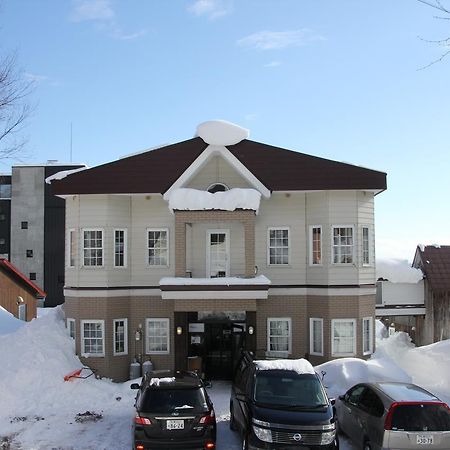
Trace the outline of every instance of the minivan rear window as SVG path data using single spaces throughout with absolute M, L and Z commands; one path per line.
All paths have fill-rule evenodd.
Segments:
M 320 381 L 315 375 L 309 374 L 289 374 L 266 371 L 262 371 L 257 374 L 254 392 L 254 398 L 257 403 L 272 405 L 275 407 L 280 406 L 306 408 L 322 406 L 326 406 L 328 403 Z
M 394 409 L 392 417 L 392 430 L 413 431 L 450 431 L 450 412 L 446 405 L 440 404 L 399 404 Z
M 179 412 L 180 414 L 187 413 L 192 413 L 196 414 L 206 412 L 208 411 L 208 407 L 203 389 L 199 388 L 193 389 L 147 389 L 144 394 L 144 397 L 140 406 L 140 411 L 147 413 L 168 413 Z

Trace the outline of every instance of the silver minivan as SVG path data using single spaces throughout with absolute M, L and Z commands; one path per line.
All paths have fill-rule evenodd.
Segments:
M 413 384 L 393 382 L 361 383 L 349 389 L 345 395 L 340 396 L 336 402 L 338 429 L 355 443 L 358 449 L 371 450 L 396 450 L 411 449 L 450 450 L 450 410 L 448 405 L 429 392 Z

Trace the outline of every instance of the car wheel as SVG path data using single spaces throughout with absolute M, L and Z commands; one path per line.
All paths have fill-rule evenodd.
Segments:
M 372 450 L 371 444 L 367 441 L 366 441 L 363 446 L 363 450 Z
M 230 419 L 229 426 L 230 430 L 235 431 L 236 431 L 236 425 L 233 411 L 233 407 L 231 403 L 230 405 Z

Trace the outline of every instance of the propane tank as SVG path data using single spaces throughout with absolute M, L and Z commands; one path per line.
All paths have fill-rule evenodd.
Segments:
M 143 362 L 142 367 L 142 376 L 144 376 L 149 373 L 153 371 L 153 364 L 151 360 L 147 360 Z
M 135 379 L 141 377 L 141 367 L 140 363 L 135 360 L 130 364 L 130 372 L 129 374 L 130 380 Z

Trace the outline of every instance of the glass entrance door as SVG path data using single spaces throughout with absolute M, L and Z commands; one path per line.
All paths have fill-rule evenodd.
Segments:
M 229 275 L 229 230 L 208 230 L 207 243 L 207 265 L 206 272 L 208 277 L 212 278 L 221 277 L 225 277 Z

